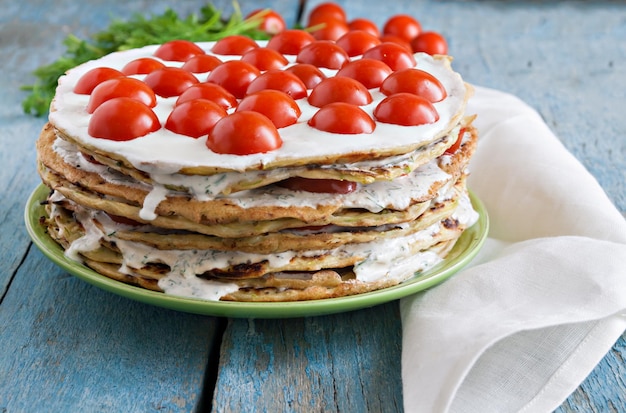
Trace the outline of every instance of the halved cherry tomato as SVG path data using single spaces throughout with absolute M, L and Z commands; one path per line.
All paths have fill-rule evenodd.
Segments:
M 96 86 L 92 92 L 86 109 L 88 113 L 93 113 L 96 108 L 106 101 L 118 97 L 128 97 L 139 101 L 150 107 L 156 106 L 156 96 L 153 90 L 147 84 L 140 80 L 133 78 L 122 77 L 107 80 Z
M 307 27 L 312 30 L 311 33 L 315 39 L 320 40 L 336 40 L 348 32 L 349 28 L 345 20 L 329 19 L 312 26 Z
M 354 182 L 342 180 L 324 179 L 314 179 L 298 177 L 293 177 L 277 183 L 277 185 L 296 191 L 303 191 L 315 193 L 347 194 L 353 192 L 357 189 L 358 184 Z M 319 229 L 322 227 L 307 227 L 307 229 Z
M 448 53 L 448 47 L 446 39 L 439 33 L 432 31 L 423 32 L 412 40 L 411 43 L 412 50 L 415 52 L 423 52 L 432 55 L 438 54 L 445 55 Z
M 290 72 L 279 70 L 270 70 L 262 74 L 253 80 L 249 85 L 245 94 L 249 94 L 268 89 L 277 90 L 283 92 L 295 100 L 303 98 L 307 96 L 307 87 L 297 76 Z
M 372 118 L 358 106 L 342 102 L 334 102 L 326 105 L 316 112 L 312 118 L 308 122 L 310 127 L 327 132 L 341 134 L 359 134 L 364 133 L 368 134 L 373 132 L 376 125 Z
M 287 28 L 286 22 L 280 14 L 274 10 L 268 9 L 262 10 L 258 9 L 253 11 L 246 16 L 245 20 L 249 20 L 253 19 L 260 20 L 260 22 L 257 28 L 259 30 L 270 35 L 274 35 L 283 31 Z
M 448 148 L 445 151 L 446 154 L 452 154 L 456 152 L 459 148 L 461 145 L 463 138 L 464 135 L 466 131 L 466 128 L 461 128 L 457 137 L 456 141 Z
M 252 111 L 260 113 L 268 117 L 277 128 L 285 127 L 296 123 L 301 114 L 301 110 L 295 101 L 289 96 L 281 91 L 267 89 L 269 90 L 263 90 L 250 94 L 243 98 L 237 107 L 236 112 L 245 111 Z
M 260 75 L 260 71 L 255 67 L 245 62 L 238 60 L 230 60 L 232 61 L 227 61 L 216 67 L 208 76 L 206 82 L 213 83 L 220 85 L 232 94 L 239 99 L 245 96 L 247 88 L 254 79 Z
M 144 82 L 153 89 L 156 94 L 164 98 L 178 96 L 182 93 L 189 87 L 194 84 L 198 83 L 198 79 L 191 73 L 180 68 L 174 67 L 165 67 L 149 73 L 144 79 Z
M 89 135 L 95 138 L 100 138 L 118 141 L 125 141 L 137 138 L 160 129 L 161 125 L 156 115 L 151 108 L 140 102 L 131 98 L 125 97 L 120 97 L 106 101 L 95 110 L 89 122 L 88 129 Z
M 219 120 L 208 135 L 206 146 L 214 152 L 221 154 L 248 155 L 258 153 L 265 153 L 282 147 L 282 140 L 275 126 L 270 119 L 260 113 L 251 111 L 242 111 L 233 113 Z
M 372 59 L 364 58 L 349 62 L 341 69 L 336 73 L 336 77 L 346 77 L 354 79 L 360 82 L 368 89 L 380 87 L 387 77 L 393 72 L 389 66 L 382 61 Z
M 320 69 L 313 65 L 304 63 L 298 63 L 286 69 L 285 72 L 293 73 L 294 74 L 303 81 L 307 89 L 311 89 L 317 85 L 322 80 L 326 78 L 326 77 Z
M 318 40 L 303 47 L 298 54 L 296 58 L 296 63 L 308 63 L 318 67 L 332 69 L 339 69 L 349 61 L 349 57 L 346 52 L 333 41 L 323 40 Z
M 343 102 L 358 106 L 366 105 L 372 102 L 372 96 L 365 86 L 357 80 L 347 77 L 330 77 L 320 82 L 311 92 L 309 96 L 308 101 L 311 105 L 320 108 L 330 103 L 337 102 Z
M 344 49 L 349 56 L 355 56 L 362 55 L 364 52 L 381 43 L 379 38 L 365 31 L 359 30 L 354 30 L 348 32 L 336 40 L 337 45 Z
M 203 99 L 195 99 L 181 103 L 174 108 L 168 117 L 165 124 L 165 128 L 173 132 L 194 138 L 198 138 L 208 134 L 218 120 L 226 116 L 227 112 L 219 105 L 211 101 Z
M 396 71 L 387 77 L 380 87 L 380 91 L 387 96 L 398 93 L 404 92 L 411 93 L 424 97 L 433 103 L 441 101 L 447 97 L 447 93 L 444 87 L 438 79 L 431 74 L 422 70 L 410 68 Z
M 433 104 L 423 97 L 408 93 L 399 93 L 387 97 L 378 104 L 374 111 L 374 117 L 381 122 L 406 126 L 414 126 L 434 123 L 439 119 L 439 115 Z
M 72 91 L 77 94 L 83 94 L 87 95 L 91 93 L 96 86 L 106 80 L 113 79 L 111 78 L 125 77 L 122 72 L 112 68 L 106 67 L 98 67 L 88 71 L 80 77 Z
M 372 21 L 368 19 L 364 18 L 355 18 L 348 23 L 349 30 L 362 30 L 367 32 L 377 37 L 380 37 L 380 32 L 376 24 Z
M 412 16 L 404 14 L 401 14 L 390 17 L 385 23 L 383 27 L 383 34 L 387 34 L 397 36 L 409 42 L 421 33 L 421 24 Z
M 143 58 L 138 58 L 127 63 L 121 70 L 123 74 L 128 75 L 143 74 L 147 74 L 153 71 L 164 67 L 165 65 L 161 62 L 157 60 L 152 58 L 145 57 Z
M 218 40 L 211 49 L 213 53 L 221 55 L 242 55 L 248 51 L 259 47 L 255 40 L 249 37 L 241 35 L 230 35 Z
M 205 51 L 193 42 L 186 40 L 172 40 L 161 44 L 154 53 L 154 56 L 167 61 L 174 61 L 183 62 L 196 55 L 205 54 Z
M 313 8 L 309 13 L 307 26 L 311 26 L 317 24 L 322 23 L 330 19 L 334 19 L 346 22 L 346 13 L 344 9 L 338 4 L 333 2 L 326 2 L 318 5 Z
M 210 71 L 223 62 L 220 59 L 212 55 L 208 55 L 198 55 L 194 56 L 189 59 L 183 64 L 181 68 L 190 72 L 195 73 L 205 73 Z
M 364 58 L 369 58 L 382 61 L 388 65 L 393 71 L 416 66 L 416 61 L 412 53 L 407 49 L 396 43 L 388 42 L 384 42 L 366 51 L 363 55 Z
M 199 83 L 191 86 L 182 93 L 176 101 L 176 106 L 187 101 L 197 99 L 204 99 L 209 100 L 217 104 L 224 109 L 232 108 L 237 106 L 237 99 L 232 94 L 222 87 L 214 83 Z
M 241 60 L 256 67 L 261 71 L 265 71 L 273 69 L 279 69 L 288 64 L 288 60 L 280 53 L 272 49 L 266 48 L 255 48 L 244 53 Z
M 303 47 L 317 40 L 309 33 L 302 30 L 292 29 L 288 29 L 272 37 L 268 42 L 267 47 L 286 55 L 297 55 Z

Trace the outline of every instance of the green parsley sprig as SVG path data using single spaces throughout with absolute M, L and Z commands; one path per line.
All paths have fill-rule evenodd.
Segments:
M 131 17 L 128 21 L 114 20 L 106 30 L 93 34 L 89 39 L 84 40 L 70 34 L 63 41 L 66 48 L 65 54 L 52 63 L 37 68 L 33 73 L 36 78 L 35 84 L 22 86 L 29 94 L 22 103 L 24 113 L 41 116 L 47 113 L 57 85 L 58 78 L 68 70 L 87 61 L 99 58 L 112 52 L 142 47 L 147 45 L 163 43 L 170 40 L 179 39 L 195 41 L 213 41 L 229 35 L 242 34 L 258 39 L 266 39 L 268 35 L 258 30 L 259 18 L 243 19 L 241 12 L 235 3 L 235 11 L 228 19 L 224 19 L 219 11 L 211 5 L 204 6 L 198 13 L 193 13 L 182 19 L 173 9 L 167 9 L 163 14 L 147 17 L 137 14 Z

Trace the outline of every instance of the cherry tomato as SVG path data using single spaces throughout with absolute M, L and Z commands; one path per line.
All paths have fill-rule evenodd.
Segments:
M 98 67 L 88 71 L 80 77 L 72 91 L 77 94 L 83 94 L 87 95 L 91 93 L 96 86 L 102 82 L 110 79 L 124 76 L 123 73 L 115 69 L 107 67 Z
M 303 191 L 315 193 L 347 194 L 353 192 L 357 189 L 358 184 L 354 182 L 342 180 L 324 179 L 314 179 L 298 177 L 293 177 L 277 183 L 277 185 L 296 191 Z M 307 227 L 307 229 L 319 229 L 322 227 Z
M 412 54 L 413 52 L 410 42 L 407 41 L 397 36 L 391 35 L 383 35 L 381 36 L 380 37 L 381 43 L 387 43 L 385 42 L 395 43 L 403 47 Z
M 267 89 L 276 90 L 283 92 L 295 100 L 303 98 L 307 96 L 307 89 L 305 84 L 294 74 L 286 71 L 278 70 L 271 70 L 262 74 L 253 80 L 249 85 L 245 94 L 250 94 Z
M 325 40 L 318 40 L 305 46 L 298 54 L 296 58 L 296 63 L 308 63 L 318 67 L 332 69 L 339 69 L 349 61 L 349 57 L 345 51 L 334 42 Z
M 369 58 L 382 61 L 388 65 L 393 71 L 416 66 L 415 58 L 411 52 L 398 44 L 389 42 L 384 42 L 370 49 L 363 54 L 363 58 Z
M 344 9 L 339 5 L 333 2 L 327 2 L 319 4 L 315 7 L 309 12 L 308 21 L 308 25 L 309 27 L 316 24 L 322 23 L 328 20 L 333 19 L 342 21 L 346 22 L 346 13 Z
M 183 64 L 181 68 L 190 72 L 195 73 L 205 73 L 210 71 L 223 62 L 220 59 L 212 55 L 198 55 L 194 56 L 189 59 Z
M 86 109 L 88 113 L 93 113 L 96 108 L 106 101 L 118 97 L 128 97 L 139 101 L 150 107 L 156 106 L 156 97 L 154 92 L 147 84 L 140 80 L 133 78 L 122 77 L 107 80 L 96 86 L 92 92 Z
M 355 18 L 348 23 L 349 30 L 362 30 L 367 32 L 377 37 L 380 37 L 380 32 L 376 24 L 372 21 L 368 19 L 362 18 Z
M 176 106 L 187 101 L 197 99 L 204 99 L 209 100 L 217 104 L 224 109 L 229 109 L 237 106 L 237 99 L 232 94 L 222 87 L 213 83 L 199 83 L 191 86 L 182 93 L 176 101 Z
M 317 40 L 309 33 L 303 30 L 289 29 L 276 35 L 269 40 L 267 47 L 286 55 L 297 55 L 303 47 Z
M 174 108 L 168 117 L 165 124 L 165 128 L 173 132 L 194 138 L 199 138 L 200 136 L 207 135 L 218 120 L 226 116 L 227 112 L 219 105 L 211 101 L 203 99 L 195 99 L 181 103 Z
M 215 125 L 209 134 L 206 144 L 208 148 L 214 152 L 221 154 L 248 155 L 258 153 L 265 153 L 282 147 L 282 140 L 276 128 L 270 119 L 260 113 L 251 111 L 239 111 L 231 114 L 219 120 Z
M 352 61 L 347 64 L 336 73 L 336 77 L 346 77 L 354 79 L 363 84 L 368 89 L 378 88 L 393 71 L 383 61 L 365 58 Z
M 410 68 L 399 70 L 389 75 L 380 87 L 380 91 L 387 96 L 394 94 L 403 92 L 412 93 L 423 97 L 433 103 L 438 102 L 446 98 L 447 94 L 445 88 L 438 79 L 429 73 L 422 70 Z
M 415 52 L 423 52 L 432 55 L 438 54 L 445 55 L 448 53 L 448 46 L 445 38 L 439 33 L 431 31 L 423 32 L 412 40 L 411 43 L 412 50 Z
M 323 22 L 313 26 L 308 27 L 313 31 L 311 33 L 315 39 L 320 40 L 336 40 L 348 32 L 349 28 L 347 24 L 344 20 L 328 19 Z
M 167 61 L 174 61 L 183 62 L 196 55 L 205 54 L 205 51 L 193 42 L 186 40 L 172 40 L 162 44 L 154 53 L 154 56 Z
M 409 42 L 421 33 L 421 24 L 412 16 L 404 14 L 401 14 L 390 17 L 385 23 L 383 27 L 383 34 L 387 34 L 397 36 Z
M 249 85 L 254 79 L 260 75 L 260 71 L 255 67 L 245 62 L 237 60 L 232 60 L 223 63 L 215 68 L 207 77 L 207 82 L 217 84 L 223 87 L 237 98 L 243 98 Z
M 253 40 L 249 37 L 241 35 L 230 35 L 218 40 L 211 49 L 213 53 L 221 55 L 242 55 L 246 52 L 260 46 Z
M 365 31 L 357 30 L 348 32 L 336 40 L 337 45 L 344 49 L 349 57 L 361 55 L 366 51 L 379 44 L 382 42 L 377 37 Z
M 375 119 L 381 122 L 401 125 L 406 126 L 414 126 L 434 123 L 439 119 L 439 115 L 431 102 L 424 98 L 410 93 L 398 93 L 385 98 L 377 106 L 374 111 L 374 115 Z
M 453 154 L 458 150 L 461 145 L 463 137 L 466 131 L 466 128 L 461 128 L 458 135 L 456 140 L 450 147 L 445 150 L 445 154 Z
M 126 64 L 121 70 L 123 74 L 128 75 L 143 74 L 147 74 L 155 70 L 165 67 L 163 63 L 157 60 L 150 58 L 138 58 Z
M 316 112 L 308 122 L 310 127 L 327 132 L 341 134 L 351 134 L 372 133 L 376 125 L 372 118 L 358 106 L 343 102 L 335 102 L 326 105 Z
M 156 94 L 164 98 L 178 96 L 182 93 L 189 87 L 194 84 L 198 83 L 198 79 L 191 73 L 180 68 L 172 67 L 165 67 L 149 73 L 144 79 L 144 82 L 153 89 Z
M 320 82 L 311 92 L 307 101 L 313 106 L 318 107 L 322 107 L 330 103 L 337 102 L 343 102 L 358 106 L 366 105 L 372 102 L 372 97 L 370 93 L 364 85 L 356 80 L 348 77 L 330 77 Z
M 285 127 L 296 123 L 301 114 L 301 110 L 295 101 L 285 93 L 277 90 L 264 90 L 248 95 L 242 99 L 235 112 L 246 111 L 252 111 L 260 113 L 268 117 L 277 128 Z
M 286 22 L 280 14 L 273 10 L 269 9 L 262 10 L 256 10 L 250 13 L 246 16 L 246 20 L 256 19 L 261 21 L 257 27 L 258 31 L 259 30 L 270 35 L 274 35 L 283 31 L 287 28 Z
M 161 125 L 157 117 L 150 107 L 134 99 L 126 97 L 120 97 L 106 101 L 95 110 L 89 122 L 88 129 L 88 134 L 95 138 L 100 138 L 118 141 L 125 141 L 137 138 L 160 129 Z
M 241 60 L 256 67 L 261 71 L 265 71 L 273 69 L 279 69 L 288 64 L 288 60 L 280 53 L 272 49 L 266 48 L 255 48 L 244 53 Z
M 300 63 L 289 67 L 284 71 L 294 74 L 303 81 L 307 89 L 311 89 L 317 85 L 321 81 L 327 77 L 321 72 L 321 70 L 313 65 L 304 63 Z

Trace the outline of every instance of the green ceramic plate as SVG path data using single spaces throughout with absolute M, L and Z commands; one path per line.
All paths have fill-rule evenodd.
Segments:
M 97 273 L 87 267 L 65 257 L 62 248 L 50 238 L 39 222 L 39 218 L 46 214 L 40 202 L 45 200 L 49 190 L 41 184 L 29 197 L 25 210 L 25 221 L 27 229 L 33 241 L 46 256 L 69 273 L 102 289 L 141 302 L 185 312 L 216 316 L 254 318 L 284 318 L 321 315 L 343 312 L 374 306 L 404 297 L 433 286 L 447 279 L 471 261 L 478 252 L 486 239 L 489 224 L 487 212 L 479 199 L 472 194 L 472 202 L 480 217 L 477 223 L 464 232 L 445 260 L 430 270 L 420 274 L 396 286 L 368 293 L 347 297 L 308 301 L 277 303 L 250 303 L 210 301 L 173 296 L 140 288 L 113 280 Z

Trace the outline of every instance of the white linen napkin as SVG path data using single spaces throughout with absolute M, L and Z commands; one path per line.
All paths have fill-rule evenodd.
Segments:
M 483 249 L 470 265 L 437 287 L 401 300 L 403 331 L 402 374 L 405 412 L 442 412 L 549 412 L 558 407 L 580 384 L 626 329 L 626 222 L 591 175 L 563 146 L 533 109 L 512 95 L 478 87 L 466 113 L 479 115 L 476 122 L 480 135 L 477 151 L 470 165 L 469 186 L 485 204 L 490 217 L 489 236 Z

